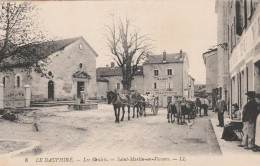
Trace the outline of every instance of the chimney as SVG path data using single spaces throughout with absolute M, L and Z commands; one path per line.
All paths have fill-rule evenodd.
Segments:
M 115 62 L 111 62 L 111 67 L 115 67 Z
M 163 62 L 166 62 L 166 52 L 164 50 L 163 55 Z
M 182 58 L 182 48 L 180 51 L 180 58 Z

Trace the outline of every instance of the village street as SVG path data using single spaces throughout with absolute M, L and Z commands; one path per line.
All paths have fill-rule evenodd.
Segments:
M 114 154 L 120 153 L 125 155 L 133 153 L 146 154 L 156 154 L 160 155 L 165 154 L 192 155 L 217 155 L 221 154 L 210 120 L 216 114 L 209 110 L 209 117 L 198 117 L 193 121 L 193 125 L 189 126 L 187 124 L 179 125 L 176 122 L 172 124 L 167 122 L 166 115 L 166 108 L 159 108 L 158 115 L 154 116 L 148 108 L 146 117 L 135 118 L 130 121 L 127 120 L 127 112 L 125 116 L 125 121 L 118 124 L 114 123 L 114 113 L 111 105 L 104 104 L 100 104 L 98 110 L 78 111 L 69 111 L 66 106 L 44 108 L 38 111 L 40 132 L 34 131 L 32 124 L 25 124 L 1 120 L 0 131 L 6 134 L 0 135 L 4 139 L 14 139 L 35 140 L 40 141 L 41 147 L 41 155 L 69 153 L 76 154 Z M 21 122 L 32 121 L 32 116 L 29 120 L 30 113 L 27 113 L 27 116 L 19 116 Z

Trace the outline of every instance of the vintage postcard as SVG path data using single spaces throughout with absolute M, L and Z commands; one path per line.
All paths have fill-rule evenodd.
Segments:
M 51 166 L 134 165 L 192 165 L 259 165 L 260 161 L 260 23 L 260 0 L 148 0 L 42 1 L 1 1 L 0 14 L 0 166 Z

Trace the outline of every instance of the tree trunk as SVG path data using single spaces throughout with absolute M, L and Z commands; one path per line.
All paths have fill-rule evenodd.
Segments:
M 122 80 L 123 88 L 125 90 L 129 91 L 131 88 L 131 80 L 130 80 L 126 78 Z

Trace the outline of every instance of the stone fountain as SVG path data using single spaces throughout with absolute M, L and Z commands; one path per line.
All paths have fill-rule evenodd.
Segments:
M 86 98 L 85 91 L 81 91 L 80 93 L 80 97 L 77 101 L 77 103 L 73 104 L 69 104 L 68 107 L 70 110 L 83 110 L 81 111 L 87 110 L 98 109 L 98 103 L 96 103 L 86 102 Z

